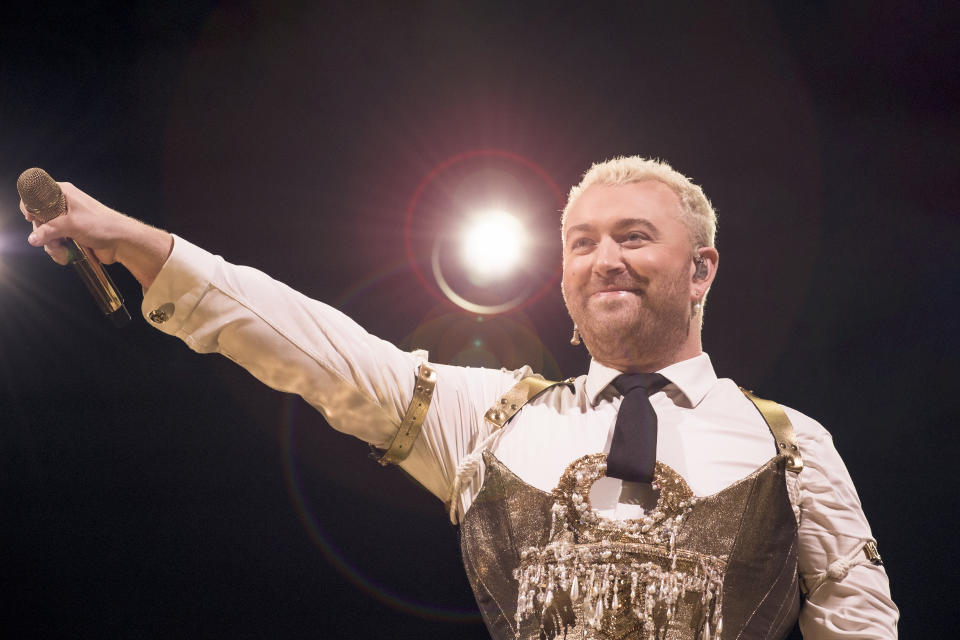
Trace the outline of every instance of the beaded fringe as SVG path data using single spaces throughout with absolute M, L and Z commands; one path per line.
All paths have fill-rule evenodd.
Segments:
M 513 573 L 519 584 L 516 619 L 518 626 L 530 616 L 537 616 L 546 638 L 558 638 L 579 619 L 583 624 L 583 638 L 596 638 L 596 632 L 609 628 L 625 616 L 633 616 L 646 639 L 655 640 L 670 624 L 679 600 L 689 593 L 699 594 L 698 609 L 693 618 L 703 621 L 702 640 L 716 640 L 722 632 L 722 597 L 723 563 L 712 563 L 708 557 L 692 562 L 692 571 L 677 570 L 675 552 L 670 560 L 674 568 L 664 568 L 655 562 L 632 559 L 649 555 L 630 548 L 647 545 L 624 545 L 605 543 L 594 545 L 575 545 L 560 543 L 540 549 L 532 548 L 523 554 L 521 566 Z
M 679 605 L 693 609 L 683 616 L 698 626 L 701 640 L 717 640 L 722 632 L 722 589 L 726 559 L 677 549 L 674 543 L 684 518 L 696 502 L 684 480 L 670 468 L 658 463 L 653 488 L 662 492 L 656 510 L 642 519 L 619 521 L 599 517 L 589 504 L 589 487 L 605 473 L 605 454 L 593 454 L 573 463 L 557 487 L 549 542 L 543 548 L 532 547 L 522 552 L 520 566 L 513 572 L 519 588 L 515 618 L 518 639 L 523 622 L 536 615 L 542 636 L 550 639 L 566 637 L 567 629 L 580 625 L 583 638 L 603 638 L 614 629 L 622 630 L 637 629 L 636 639 L 655 640 L 670 626 Z

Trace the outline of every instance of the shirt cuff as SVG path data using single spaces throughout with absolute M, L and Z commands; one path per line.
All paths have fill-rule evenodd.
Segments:
M 178 335 L 184 324 L 209 288 L 215 270 L 220 258 L 179 237 L 174 235 L 173 248 L 162 269 L 144 294 L 141 309 L 143 316 L 152 326 L 169 335 Z

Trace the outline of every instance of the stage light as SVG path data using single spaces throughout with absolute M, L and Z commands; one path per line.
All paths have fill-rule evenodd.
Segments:
M 476 215 L 464 231 L 462 238 L 461 251 L 462 262 L 471 280 L 478 285 L 488 284 L 509 275 L 519 263 L 526 247 L 525 229 L 516 217 L 504 211 L 495 210 Z
M 450 157 L 432 169 L 416 187 L 406 208 L 404 230 L 404 242 L 408 260 L 414 273 L 428 291 L 477 316 L 496 316 L 520 309 L 539 300 L 549 291 L 554 291 L 561 272 L 556 250 L 557 211 L 563 206 L 564 194 L 544 170 L 529 160 L 511 152 L 493 149 L 469 151 Z

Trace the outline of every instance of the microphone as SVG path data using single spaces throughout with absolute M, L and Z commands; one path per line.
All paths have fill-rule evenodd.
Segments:
M 94 254 L 79 245 L 74 240 L 67 238 L 62 240 L 69 251 L 71 264 L 104 314 L 118 328 L 126 325 L 131 319 L 116 286 Z M 64 196 L 59 186 L 49 174 L 40 168 L 30 168 L 23 172 L 17 180 L 17 189 L 28 212 L 35 217 L 39 224 L 45 223 L 67 212 Z

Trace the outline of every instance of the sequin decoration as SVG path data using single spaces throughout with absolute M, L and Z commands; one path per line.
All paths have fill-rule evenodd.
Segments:
M 707 555 L 675 546 L 683 521 L 697 502 L 685 480 L 667 465 L 656 462 L 653 486 L 659 493 L 656 508 L 642 519 L 614 520 L 600 516 L 592 507 L 589 497 L 592 484 L 606 473 L 606 453 L 597 453 L 581 457 L 567 468 L 553 494 L 551 530 L 548 542 L 542 547 L 531 547 L 521 552 L 521 563 L 513 574 L 519 583 L 516 619 L 518 630 L 522 622 L 532 616 L 539 618 L 542 638 L 561 638 L 572 628 L 582 631 L 582 638 L 599 639 L 631 637 L 653 640 L 664 637 L 673 624 L 690 625 L 684 635 L 714 640 L 722 633 L 722 589 L 727 557 Z

